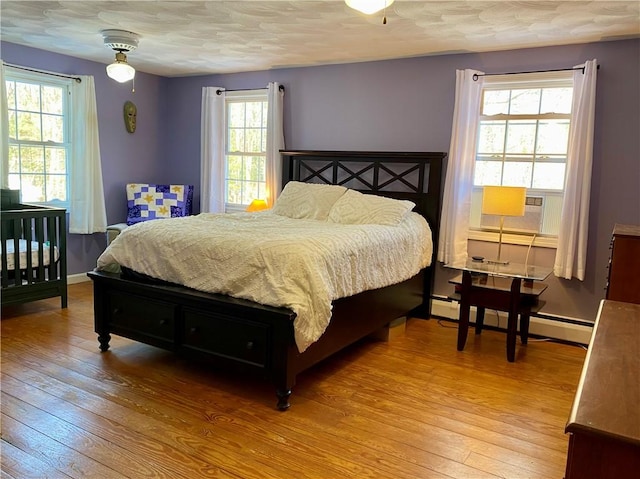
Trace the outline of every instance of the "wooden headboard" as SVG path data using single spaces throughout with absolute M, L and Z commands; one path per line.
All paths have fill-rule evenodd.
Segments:
M 290 181 L 310 182 L 341 185 L 365 193 L 370 193 L 393 198 L 413 201 L 416 205 L 415 210 L 426 218 L 432 230 L 435 248 L 438 239 L 442 192 L 442 176 L 444 164 L 447 154 L 443 152 L 401 152 L 281 150 L 283 158 L 283 185 Z
M 430 299 L 433 293 L 435 266 L 439 232 L 444 164 L 447 154 L 443 152 L 402 152 L 281 150 L 283 161 L 283 186 L 289 181 L 294 181 L 340 185 L 365 193 L 413 201 L 416 205 L 415 210 L 426 218 L 431 228 L 434 252 L 429 272 L 425 275 L 424 294 L 427 305 L 426 316 L 430 315 Z

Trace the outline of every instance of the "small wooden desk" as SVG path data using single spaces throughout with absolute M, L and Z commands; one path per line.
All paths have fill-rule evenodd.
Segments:
M 515 356 L 518 316 L 520 316 L 520 334 L 522 343 L 527 344 L 530 315 L 540 310 L 544 303 L 538 298 L 548 285 L 537 282 L 545 279 L 551 273 L 549 269 L 518 264 L 500 265 L 475 262 L 469 259 L 465 263 L 448 265 L 446 266 L 462 270 L 462 275 L 452 279 L 450 283 L 458 285 L 457 290 L 450 298 L 460 301 L 457 348 L 460 352 L 464 349 L 468 334 L 470 307 L 474 305 L 477 309 L 476 326 L 476 334 L 481 334 L 484 318 L 484 312 L 486 308 L 508 312 L 506 355 L 509 362 L 515 362 Z
M 565 479 L 616 479 L 637 478 L 640 470 L 640 414 L 638 409 L 640 398 L 640 305 L 622 302 L 602 300 L 571 412 L 565 430 L 570 435 Z

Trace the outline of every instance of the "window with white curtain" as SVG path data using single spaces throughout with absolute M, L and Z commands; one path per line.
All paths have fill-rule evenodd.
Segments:
M 225 211 L 242 211 L 255 199 L 265 199 L 267 191 L 266 184 L 267 117 L 268 106 L 266 89 L 245 91 L 227 92 L 225 98 L 226 119 L 225 164 Z
M 492 240 L 495 218 L 487 218 L 481 214 L 483 185 L 523 186 L 527 188 L 527 204 L 525 217 L 506 218 L 505 228 L 513 233 L 530 235 L 535 233 L 547 239 L 547 246 L 553 246 L 559 230 L 564 188 L 573 92 L 572 71 L 564 72 L 540 73 L 488 76 L 484 78 L 480 107 L 470 220 L 470 239 Z
M 5 74 L 8 111 L 8 184 L 11 189 L 20 189 L 21 202 L 67 207 L 69 203 L 69 162 L 71 146 L 69 135 L 70 100 L 69 89 L 71 80 L 57 78 L 33 72 L 17 72 L 9 70 Z

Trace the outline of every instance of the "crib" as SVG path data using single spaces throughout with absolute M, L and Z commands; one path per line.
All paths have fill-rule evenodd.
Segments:
M 62 309 L 67 307 L 66 226 L 66 213 L 65 209 L 23 204 L 19 203 L 19 190 L 2 190 L 0 220 L 1 224 L 0 237 L 1 258 L 0 262 L 1 302 L 2 306 L 23 303 L 60 296 Z

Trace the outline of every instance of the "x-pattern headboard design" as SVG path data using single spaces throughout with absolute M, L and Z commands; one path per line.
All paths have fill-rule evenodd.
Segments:
M 427 218 L 431 227 L 436 245 L 439 226 L 440 216 L 442 172 L 446 153 L 438 152 L 396 152 L 288 150 L 281 152 L 283 156 L 283 185 L 290 180 L 316 183 L 337 184 L 363 192 L 381 195 L 399 199 L 407 199 L 416 203 L 416 210 Z
M 423 192 L 424 186 L 425 169 L 428 165 L 422 162 L 404 162 L 395 164 L 393 169 L 386 166 L 378 160 L 370 160 L 364 159 L 359 162 L 349 162 L 345 163 L 337 160 L 302 160 L 298 161 L 298 173 L 300 177 L 297 181 L 311 182 L 315 179 L 328 184 L 336 184 L 350 187 L 354 189 L 364 189 L 371 192 L 396 191 L 408 191 L 418 193 Z M 417 173 L 418 177 L 418 182 L 408 176 Z M 404 188 L 398 188 L 397 182 L 401 182 Z M 325 165 L 318 168 L 318 163 Z

